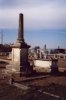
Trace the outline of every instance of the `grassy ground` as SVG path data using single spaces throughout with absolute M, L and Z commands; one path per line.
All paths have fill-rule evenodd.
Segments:
M 0 80 L 0 100 L 66 100 L 66 77 L 62 76 L 52 76 L 38 80 L 26 82 L 24 82 L 20 83 L 26 85 L 30 86 L 30 90 L 25 91 L 25 90 L 20 89 L 12 85 L 6 84 L 9 83 L 5 80 Z
M 0 68 L 1 66 L 0 73 L 0 78 L 1 76 L 0 81 L 0 100 L 66 100 L 66 76 L 63 75 L 65 74 L 58 75 L 54 75 L 56 76 L 50 75 L 49 77 L 45 77 L 45 78 L 31 81 L 25 82 L 27 81 L 23 82 L 20 82 L 20 84 L 28 85 L 30 88 L 30 90 L 25 91 L 16 87 L 12 85 L 7 84 L 9 83 L 7 78 L 3 78 L 3 74 L 1 74 L 2 70 L 3 67 L 4 69 L 5 64 L 0 63 Z M 61 61 L 61 59 L 58 63 L 58 66 L 61 67 L 66 67 L 66 61 Z

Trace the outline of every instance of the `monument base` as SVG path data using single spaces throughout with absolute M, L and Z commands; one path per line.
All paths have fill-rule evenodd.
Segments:
M 12 74 L 19 77 L 31 75 L 31 74 L 33 70 L 34 69 L 30 66 L 29 62 L 27 66 L 21 66 L 17 64 L 16 65 L 14 64 L 10 64 L 6 66 L 6 74 L 7 74 L 10 75 L 8 74 L 12 75 Z

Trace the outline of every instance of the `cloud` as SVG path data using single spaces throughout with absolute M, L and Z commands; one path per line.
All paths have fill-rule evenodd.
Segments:
M 66 2 L 66 0 L 61 1 L 63 0 L 0 0 L 0 8 L 4 9 L 5 8 L 12 8 L 13 6 L 13 8 L 17 7 L 15 8 L 20 7 L 29 7 L 36 6 L 39 5 L 37 6 L 49 4 L 53 3 L 57 5 L 58 4 L 64 5 Z
M 18 17 L 19 13 L 22 13 L 20 12 L 24 13 L 24 24 L 26 29 L 34 29 L 49 28 L 66 28 L 66 7 L 65 0 L 63 0 L 63 3 L 62 0 L 40 0 L 42 1 L 38 0 L 40 1 L 36 0 L 27 0 L 29 1 L 25 0 L 9 0 L 11 1 L 7 0 L 1 0 L 0 3 L 0 4 L 2 8 L 0 10 L 0 27 L 3 28 L 18 28 Z M 9 10 L 8 8 L 9 6 Z M 7 9 L 4 9 L 5 8 Z

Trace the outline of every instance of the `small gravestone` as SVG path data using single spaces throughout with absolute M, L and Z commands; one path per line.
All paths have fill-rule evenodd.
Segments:
M 52 61 L 51 72 L 54 74 L 58 72 L 58 59 L 52 59 Z

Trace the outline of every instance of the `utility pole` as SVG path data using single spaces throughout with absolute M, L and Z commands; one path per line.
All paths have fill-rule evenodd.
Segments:
M 3 30 L 2 29 L 0 33 L 1 35 L 0 39 L 1 37 L 1 44 L 3 44 Z

